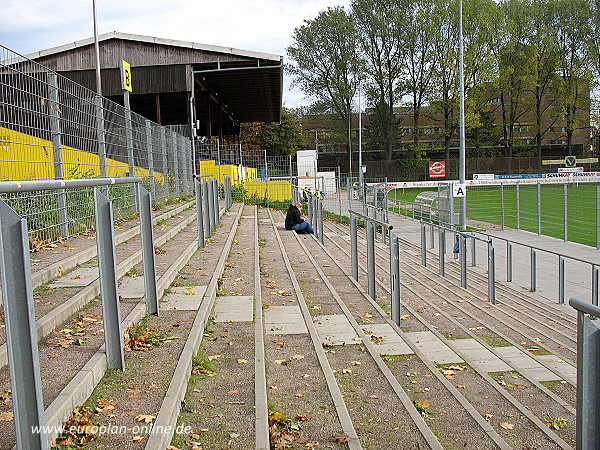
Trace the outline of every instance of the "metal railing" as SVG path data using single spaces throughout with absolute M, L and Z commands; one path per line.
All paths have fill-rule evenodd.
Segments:
M 558 304 L 564 304 L 565 300 L 565 261 L 568 260 L 582 264 L 589 265 L 591 274 L 590 293 L 592 305 L 598 305 L 600 262 L 594 262 L 571 256 L 550 250 L 515 241 L 483 232 L 475 231 L 474 233 L 485 235 L 490 239 L 498 239 L 506 242 L 506 266 L 507 270 L 506 277 L 507 282 L 513 282 L 513 245 L 517 245 L 529 249 L 530 259 L 530 291 L 536 291 L 538 287 L 537 278 L 537 260 L 538 253 L 542 252 L 557 257 L 558 279 Z
M 461 287 L 467 288 L 467 240 L 470 239 L 471 245 L 471 266 L 476 266 L 476 241 L 484 242 L 487 247 L 488 296 L 490 303 L 495 304 L 495 250 L 493 246 L 493 242 L 491 238 L 484 239 L 477 236 L 472 232 L 460 232 L 451 228 L 429 222 L 421 221 L 421 235 L 420 239 L 421 251 L 421 264 L 427 267 L 427 237 L 426 228 L 428 224 L 430 228 L 430 248 L 434 248 L 434 238 L 435 234 L 434 229 L 438 229 L 438 247 L 439 275 L 445 278 L 445 257 L 447 244 L 446 239 L 446 232 L 450 233 L 456 236 L 456 240 L 458 244 L 458 252 L 453 252 L 458 255 L 460 269 Z
M 375 226 L 378 225 L 385 228 L 389 236 L 390 276 L 391 316 L 392 320 L 398 325 L 400 324 L 401 308 L 400 285 L 400 253 L 399 238 L 393 233 L 393 226 L 387 223 L 356 211 L 348 210 L 350 217 L 351 251 L 352 279 L 359 280 L 358 261 L 358 219 L 366 223 L 367 270 L 368 285 L 368 295 L 374 300 L 376 300 L 375 240 Z
M 580 450 L 594 450 L 600 448 L 600 328 L 596 319 L 600 319 L 600 308 L 596 305 L 592 305 L 572 297 L 569 301 L 570 306 L 577 310 L 577 394 L 576 435 L 576 448 Z
M 194 179 L 198 230 L 198 244 L 199 248 L 204 248 L 205 244 L 205 239 L 211 238 L 212 232 L 220 222 L 219 199 L 219 187 L 217 179 L 210 175 L 195 175 Z M 223 185 L 224 197 L 224 205 L 226 210 L 230 209 L 232 205 L 231 186 L 230 178 L 225 176 Z
M 16 431 L 17 447 L 30 449 L 47 448 L 47 438 L 44 427 L 45 421 L 36 324 L 35 318 L 27 219 L 20 215 L 5 202 L 0 200 L 0 270 L 2 278 L 2 292 L 6 329 L 6 338 L 14 417 Z M 0 193 L 22 193 L 36 191 L 53 191 L 87 187 L 94 187 L 94 211 L 96 226 L 96 237 L 107 365 L 109 368 L 125 370 L 124 353 L 120 314 L 113 225 L 114 221 L 112 202 L 98 187 L 124 184 L 137 185 L 140 219 L 146 305 L 149 313 L 158 315 L 158 302 L 151 211 L 150 193 L 141 185 L 142 179 L 138 177 L 104 178 L 95 179 L 0 182 Z

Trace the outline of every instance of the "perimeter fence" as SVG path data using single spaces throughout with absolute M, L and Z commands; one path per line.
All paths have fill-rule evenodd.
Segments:
M 142 178 L 142 183 L 151 194 L 155 206 L 167 202 L 171 197 L 193 194 L 193 151 L 190 139 L 168 128 L 153 122 L 107 99 L 38 63 L 0 45 L 0 148 L 0 179 L 5 181 L 136 176 Z M 31 240 L 35 243 L 47 243 L 81 233 L 93 226 L 93 191 L 89 187 L 75 190 L 3 194 L 0 197 L 16 211 L 28 219 Z M 113 203 L 116 218 L 127 218 L 138 211 L 135 188 L 120 185 L 109 187 L 105 191 Z

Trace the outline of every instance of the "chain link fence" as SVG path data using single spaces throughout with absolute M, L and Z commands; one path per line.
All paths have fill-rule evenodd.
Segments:
M 189 138 L 150 121 L 39 64 L 0 45 L 0 166 L 0 180 L 26 180 L 139 176 L 150 193 L 156 207 L 172 198 L 192 194 L 192 146 Z M 38 192 L 23 194 L 5 194 L 1 197 L 20 214 L 28 218 L 30 236 L 37 242 L 47 243 L 81 233 L 93 226 L 93 194 L 91 189 L 82 188 L 74 191 Z M 113 186 L 106 189 L 113 202 L 116 217 L 126 218 L 137 212 L 135 190 L 129 187 Z

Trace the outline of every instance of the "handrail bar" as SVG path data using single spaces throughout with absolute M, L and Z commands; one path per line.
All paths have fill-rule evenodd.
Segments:
M 117 177 L 115 178 L 72 179 L 56 180 L 37 180 L 15 181 L 0 181 L 0 193 L 9 193 L 28 192 L 46 190 L 56 190 L 68 188 L 76 188 L 115 185 L 135 183 L 142 183 L 142 177 Z
M 524 246 L 534 250 L 537 250 L 555 255 L 563 258 L 567 258 L 579 262 L 589 264 L 592 266 L 600 266 L 600 262 L 594 262 L 575 257 L 550 250 L 544 248 L 538 247 L 528 244 L 522 243 L 524 242 L 515 241 L 502 237 L 489 234 L 482 231 L 473 230 L 474 233 L 482 234 L 488 236 L 491 240 L 495 239 L 499 239 L 511 244 L 515 244 Z
M 381 221 L 352 210 L 348 210 L 349 213 L 361 218 L 378 224 L 382 226 L 388 228 L 386 229 L 391 230 L 393 229 L 393 225 Z
M 473 233 L 473 231 L 461 231 L 431 222 L 430 221 L 420 220 L 420 223 L 429 225 L 455 233 L 467 238 L 471 238 L 489 244 L 494 240 L 492 238 L 486 239 L 481 238 L 468 233 Z
M 584 313 L 589 314 L 595 317 L 600 317 L 600 307 L 599 307 L 587 302 L 585 302 L 576 298 L 571 298 L 569 301 L 569 305 L 575 309 Z

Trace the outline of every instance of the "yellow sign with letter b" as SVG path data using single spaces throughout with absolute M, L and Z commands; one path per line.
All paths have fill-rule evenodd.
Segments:
M 122 89 L 127 91 L 132 92 L 132 87 L 131 68 L 130 64 L 124 60 L 122 60 L 121 63 L 121 73 L 122 85 Z

